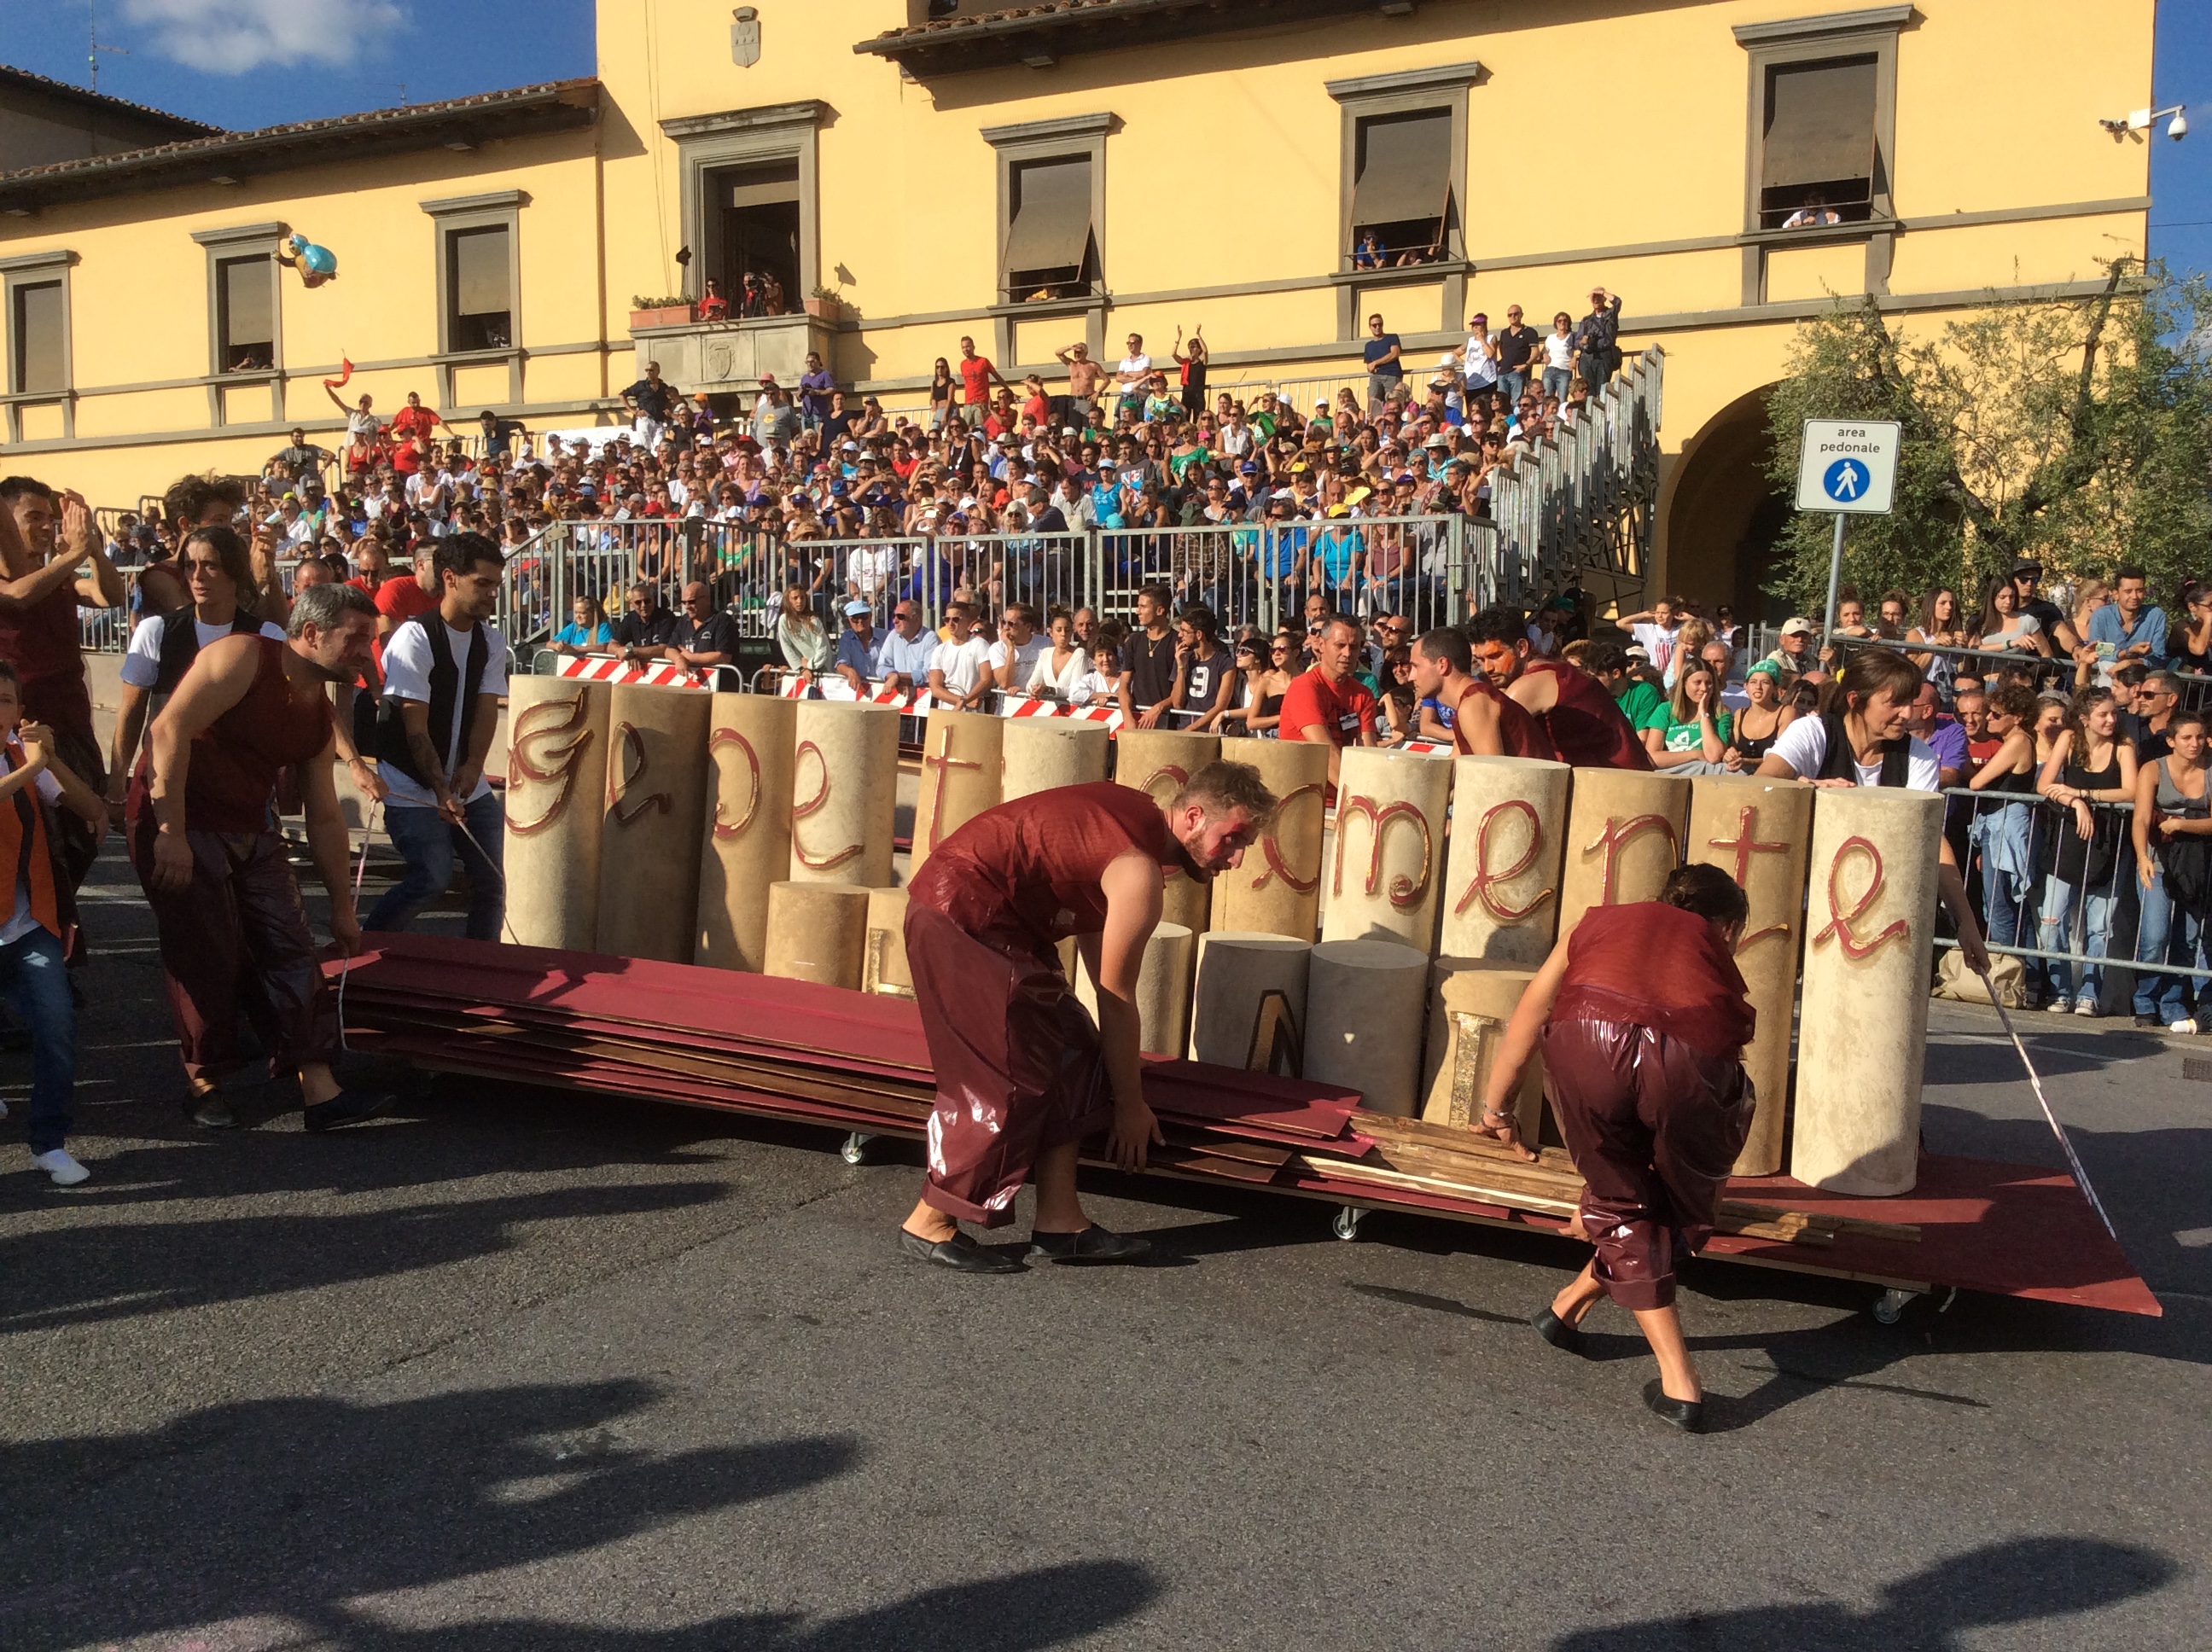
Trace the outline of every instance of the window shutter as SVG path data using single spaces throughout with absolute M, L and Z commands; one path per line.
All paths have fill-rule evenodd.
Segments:
M 1452 118 L 1449 110 L 1370 118 L 1360 122 L 1352 220 L 1355 228 L 1439 217 L 1444 214 L 1449 192 Z
M 1876 61 L 1869 58 L 1775 67 L 1768 76 L 1762 187 L 1771 190 L 1873 177 Z
M 59 282 L 21 285 L 15 289 L 13 390 L 25 393 L 65 389 L 63 287 Z
M 265 351 L 274 348 L 273 261 L 266 256 L 222 260 L 220 264 L 225 345 L 233 351 L 251 347 Z
M 1079 267 L 1085 263 L 1091 234 L 1091 163 L 1087 156 L 1023 163 L 1014 172 L 1014 215 L 1006 236 L 1003 270 L 1006 275 Z
M 451 237 L 453 266 L 450 278 L 455 313 L 465 317 L 503 314 L 511 310 L 508 229 L 502 225 L 455 231 Z

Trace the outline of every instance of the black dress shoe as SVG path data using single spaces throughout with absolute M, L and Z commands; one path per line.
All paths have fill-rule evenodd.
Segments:
M 1670 1425 L 1685 1432 L 1695 1434 L 1705 1431 L 1702 1400 L 1683 1400 L 1666 1395 L 1662 1379 L 1654 1378 L 1648 1382 L 1643 1391 L 1644 1402 L 1648 1409 Z
M 1090 1265 L 1136 1263 L 1150 1260 L 1155 1249 L 1151 1241 L 1142 1236 L 1118 1234 L 1095 1224 L 1074 1233 L 1033 1232 L 1030 1255 L 1057 1262 Z
M 362 1121 L 385 1112 L 394 1102 L 392 1095 L 346 1088 L 325 1102 L 305 1107 L 303 1115 L 307 1130 L 320 1132 Z
M 1531 1322 L 1545 1341 L 1561 1350 L 1578 1356 L 1588 1357 L 1585 1339 L 1579 1328 L 1563 1321 L 1547 1307 L 1536 1315 Z
M 188 1092 L 181 1105 L 188 1121 L 206 1129 L 228 1129 L 238 1127 L 239 1121 L 226 1098 L 218 1090 L 210 1090 L 204 1092 Z
M 985 1248 L 966 1233 L 957 1231 L 951 1239 L 933 1242 L 902 1228 L 897 1239 L 900 1250 L 908 1255 L 959 1272 L 978 1274 L 1002 1274 L 1027 1271 L 1024 1262 L 1006 1251 Z

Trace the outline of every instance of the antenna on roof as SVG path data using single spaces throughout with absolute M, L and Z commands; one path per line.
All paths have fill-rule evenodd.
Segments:
M 88 58 L 89 88 L 96 94 L 100 53 L 106 52 L 113 55 L 131 55 L 126 49 L 102 45 L 97 40 L 97 0 L 88 0 Z

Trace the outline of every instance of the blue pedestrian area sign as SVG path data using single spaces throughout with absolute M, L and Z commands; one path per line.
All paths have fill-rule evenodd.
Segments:
M 1844 513 L 1887 513 L 1891 509 L 1901 427 L 1893 421 L 1809 421 L 1805 423 L 1796 504 L 1800 511 Z

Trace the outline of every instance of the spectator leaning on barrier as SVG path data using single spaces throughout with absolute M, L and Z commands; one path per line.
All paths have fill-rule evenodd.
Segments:
M 1134 605 L 1137 627 L 1125 643 L 1121 657 L 1121 708 L 1124 719 L 1145 728 L 1158 726 L 1167 710 L 1175 687 L 1176 645 L 1170 618 L 1171 600 L 1165 588 L 1149 585 L 1138 592 Z
M 552 652 L 567 655 L 580 655 L 605 650 L 612 644 L 612 632 L 597 598 L 584 594 L 576 598 L 572 604 L 572 623 L 556 633 L 549 646 Z
M 970 602 L 956 600 L 945 608 L 945 638 L 938 643 L 928 669 L 927 683 L 933 703 L 960 710 L 976 709 L 988 695 L 988 646 L 982 637 L 975 634 L 975 611 Z
M 657 648 L 672 641 L 676 626 L 675 616 L 662 606 L 658 586 L 641 580 L 629 589 L 629 610 L 611 624 L 612 643 L 631 664 L 640 663 L 654 656 L 641 651 Z
M 874 678 L 879 674 L 879 662 L 887 639 L 878 637 L 873 628 L 870 604 L 856 599 L 848 602 L 843 609 L 844 629 L 838 640 L 836 669 L 858 697 L 866 698 Z
M 2136 972 L 2133 999 L 2136 1026 L 2197 1034 L 2204 1024 L 2204 935 L 2207 915 L 2212 914 L 2212 793 L 2208 793 L 2207 737 L 2203 714 L 2190 710 L 2174 713 L 2167 727 L 2167 753 L 2142 763 L 2137 774 L 2132 828 L 2142 914 L 2134 957 L 2140 963 L 2198 967 L 2193 1010 L 2188 981 L 2181 973 Z
M 1318 635 L 1312 639 L 1314 665 L 1291 681 L 1285 694 L 1278 733 L 1282 739 L 1328 744 L 1330 747 L 1328 783 L 1331 798 L 1339 781 L 1341 749 L 1350 745 L 1370 746 L 1376 744 L 1376 696 L 1356 677 L 1353 668 L 1360 645 L 1360 629 L 1354 622 L 1335 615 L 1322 620 Z
M 920 605 L 912 598 L 897 601 L 891 612 L 892 629 L 884 639 L 876 663 L 885 689 L 908 696 L 929 685 L 929 677 L 939 641 L 923 624 Z
M 2166 653 L 2167 621 L 2163 609 L 2147 603 L 2147 577 L 2142 568 L 2125 564 L 2116 570 L 2112 603 L 2090 615 L 2087 641 L 2100 646 L 2100 654 L 2108 646 L 2116 659 L 2139 659 L 2154 667 L 2165 665 Z

